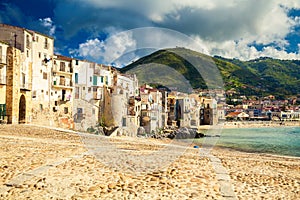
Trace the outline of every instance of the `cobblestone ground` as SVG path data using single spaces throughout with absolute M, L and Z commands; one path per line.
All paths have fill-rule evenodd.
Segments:
M 296 199 L 299 195 L 299 159 L 264 156 L 217 149 L 213 150 L 213 156 L 203 156 L 199 154 L 199 149 L 187 148 L 181 156 L 164 167 L 153 170 L 147 170 L 134 173 L 134 169 L 130 172 L 109 165 L 101 160 L 101 155 L 93 153 L 86 148 L 82 135 L 26 125 L 0 125 L 0 199 L 108 199 L 236 199 L 269 199 Z M 127 154 L 144 155 L 156 151 L 160 152 L 169 141 L 123 138 L 111 138 L 110 142 Z M 231 196 L 227 196 L 228 190 L 232 192 Z

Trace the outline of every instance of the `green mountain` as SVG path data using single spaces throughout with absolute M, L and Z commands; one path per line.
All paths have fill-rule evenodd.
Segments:
M 211 57 L 198 52 L 183 48 L 174 48 L 172 49 L 166 49 L 157 51 L 134 62 L 119 70 L 124 73 L 136 73 L 140 83 L 153 83 L 170 87 L 177 86 L 186 90 L 191 88 L 195 89 L 199 88 L 203 89 L 208 88 L 218 88 L 223 87 L 227 90 L 233 89 L 237 95 L 244 95 L 249 96 L 254 95 L 259 96 L 274 95 L 280 98 L 288 96 L 300 94 L 300 60 L 283 60 L 268 58 L 263 58 L 247 61 L 241 61 L 237 59 L 228 59 L 220 57 Z

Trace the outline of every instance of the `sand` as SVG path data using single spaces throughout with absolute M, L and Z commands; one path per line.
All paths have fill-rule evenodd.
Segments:
M 300 195 L 300 159 L 257 154 L 250 154 L 224 149 L 213 149 L 212 154 L 204 155 L 198 152 L 202 149 L 193 148 L 193 143 L 183 150 L 179 147 L 174 149 L 180 153 L 178 158 L 157 169 L 143 168 L 144 159 L 153 152 L 160 152 L 172 141 L 120 137 L 108 138 L 109 143 L 119 149 L 113 153 L 120 155 L 117 160 L 111 155 L 114 164 L 110 164 L 101 157 L 101 151 L 93 152 L 96 147 L 92 148 L 86 145 L 84 135 L 52 130 L 46 128 L 24 125 L 0 125 L 0 199 L 143 199 L 297 199 Z M 125 158 L 137 155 L 139 159 L 132 163 L 127 163 Z M 159 165 L 159 159 L 155 158 L 153 163 Z M 171 143 L 174 147 L 181 144 Z M 165 159 L 162 154 L 160 161 Z M 142 167 L 136 166 L 140 163 Z

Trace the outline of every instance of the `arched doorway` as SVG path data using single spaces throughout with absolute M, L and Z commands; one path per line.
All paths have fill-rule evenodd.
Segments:
M 21 95 L 19 103 L 19 123 L 25 123 L 26 121 L 26 100 L 24 95 Z

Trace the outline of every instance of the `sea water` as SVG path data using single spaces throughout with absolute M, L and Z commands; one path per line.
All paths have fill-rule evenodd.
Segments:
M 243 151 L 250 152 L 267 153 L 279 155 L 294 156 L 300 157 L 300 127 L 275 127 L 273 128 L 270 127 L 266 128 L 243 128 L 225 129 L 219 130 L 217 134 L 219 137 L 215 138 L 215 146 L 230 148 Z M 197 140 L 194 142 L 204 143 L 208 140 L 204 139 Z M 215 137 L 214 131 L 209 131 L 209 133 Z

